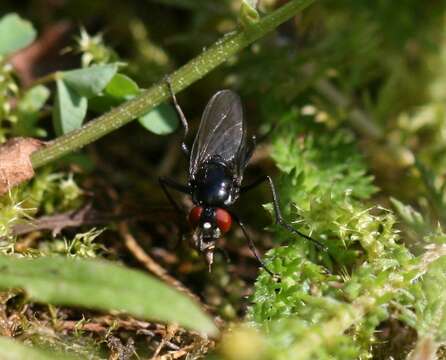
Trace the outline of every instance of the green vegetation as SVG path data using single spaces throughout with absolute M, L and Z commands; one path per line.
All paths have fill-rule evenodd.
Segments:
M 446 176 L 446 3 L 349 0 L 325 1 L 155 0 L 147 2 L 78 2 L 54 5 L 45 16 L 36 16 L 35 6 L 5 1 L 0 10 L 0 144 L 17 135 L 51 141 L 31 156 L 36 176 L 0 197 L 0 358 L 59 358 L 118 359 L 375 359 L 446 359 L 445 297 L 446 283 Z M 190 135 L 195 133 L 204 105 L 216 90 L 230 87 L 242 96 L 251 133 L 266 135 L 245 175 L 247 181 L 259 174 L 271 174 L 278 186 L 283 214 L 296 228 L 327 245 L 327 253 L 271 223 L 272 206 L 267 188 L 260 187 L 239 200 L 238 210 L 268 266 L 278 277 L 271 277 L 252 259 L 242 233 L 235 227 L 219 245 L 228 252 L 230 262 L 217 252 L 212 272 L 188 242 L 187 227 L 168 206 L 156 178 L 167 175 L 186 181 L 188 163 L 181 158 L 179 122 L 168 100 L 164 76 L 170 75 L 181 105 L 190 122 Z M 176 193 L 184 207 L 192 205 Z

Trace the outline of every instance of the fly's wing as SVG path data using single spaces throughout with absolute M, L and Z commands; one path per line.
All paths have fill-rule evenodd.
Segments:
M 230 167 L 236 176 L 242 177 L 243 167 L 241 164 L 246 146 L 246 128 L 243 117 L 243 111 L 241 101 L 237 94 L 229 90 L 221 90 L 214 95 L 207 105 L 203 114 L 197 135 L 193 144 L 190 161 L 190 175 L 192 178 L 202 164 L 213 157 L 217 157 Z

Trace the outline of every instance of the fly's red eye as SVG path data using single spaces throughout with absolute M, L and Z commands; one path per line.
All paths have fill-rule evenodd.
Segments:
M 202 207 L 195 207 L 193 208 L 192 208 L 189 214 L 189 221 L 191 225 L 195 227 L 198 226 L 203 209 Z
M 222 233 L 225 233 L 229 231 L 231 227 L 232 223 L 232 218 L 230 214 L 225 210 L 220 208 L 217 208 L 216 213 L 216 222 L 218 227 Z

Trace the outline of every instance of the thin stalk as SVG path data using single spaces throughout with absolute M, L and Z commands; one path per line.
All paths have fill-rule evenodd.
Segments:
M 165 81 L 160 81 L 135 98 L 126 102 L 103 115 L 89 122 L 84 126 L 52 141 L 45 147 L 32 154 L 31 161 L 34 168 L 38 168 L 82 147 L 117 129 L 138 117 L 146 113 L 169 98 L 169 93 Z M 281 24 L 294 16 L 316 0 L 292 0 L 286 4 L 260 20 L 250 27 L 238 30 L 225 36 L 219 40 L 208 49 L 170 75 L 171 82 L 175 93 L 179 92 L 201 78 L 238 52 L 274 29 Z
M 27 86 L 26 89 L 29 89 L 38 85 L 42 85 L 55 81 L 59 78 L 60 78 L 62 74 L 60 72 L 56 71 L 56 72 L 51 73 L 42 77 L 37 79 Z

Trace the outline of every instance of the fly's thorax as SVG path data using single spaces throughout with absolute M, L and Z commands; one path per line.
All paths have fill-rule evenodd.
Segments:
M 233 204 L 238 195 L 238 185 L 236 181 L 234 181 L 233 175 L 226 165 L 216 161 L 209 161 L 204 164 L 197 172 L 191 181 L 192 195 L 194 203 L 207 206 L 220 206 Z

